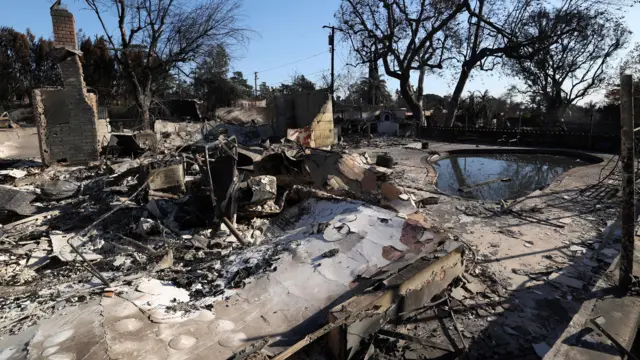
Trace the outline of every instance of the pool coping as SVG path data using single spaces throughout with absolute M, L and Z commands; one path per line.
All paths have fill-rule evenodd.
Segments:
M 438 172 L 434 165 L 438 161 L 446 159 L 453 155 L 467 154 L 471 155 L 494 154 L 532 154 L 547 155 L 570 156 L 590 163 L 585 165 L 572 168 L 564 172 L 555 178 L 548 186 L 540 191 L 546 191 L 553 190 L 562 180 L 587 167 L 602 164 L 606 159 L 605 157 L 595 154 L 581 151 L 565 149 L 541 148 L 529 148 L 511 147 L 507 148 L 501 147 L 482 147 L 484 148 L 460 149 L 455 149 L 435 155 L 427 155 L 421 158 L 421 162 L 425 167 L 427 171 L 427 183 L 433 186 L 436 192 L 442 195 L 457 198 L 468 201 L 481 201 L 483 200 L 466 198 L 444 192 L 439 190 L 436 185 L 438 177 Z M 513 201 L 525 198 L 530 194 L 528 194 L 508 201 Z

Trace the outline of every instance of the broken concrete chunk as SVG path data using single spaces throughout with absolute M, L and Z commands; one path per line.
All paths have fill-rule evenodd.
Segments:
M 280 206 L 275 203 L 275 200 L 268 200 L 262 204 L 254 205 L 250 205 L 238 211 L 242 214 L 249 216 L 266 216 L 275 214 L 279 213 L 282 209 Z
M 468 282 L 464 285 L 464 288 L 468 291 L 473 294 L 484 292 L 486 291 L 486 286 L 478 280 L 469 276 L 468 279 L 465 275 L 465 280 L 466 278 Z
M 409 215 L 414 213 L 418 210 L 415 204 L 412 199 L 408 195 L 403 193 L 398 187 L 389 182 L 386 182 L 380 185 L 380 191 L 385 199 L 386 199 L 388 204 L 399 213 Z
M 194 248 L 203 249 L 207 249 L 207 248 L 209 244 L 209 239 L 206 238 L 198 235 L 194 235 L 194 236 L 187 240 L 192 244 Z M 224 226 L 224 224 L 221 225 Z
M 38 267 L 48 262 L 49 258 L 46 251 L 40 250 L 36 250 L 30 254 L 30 257 L 26 265 L 28 267 Z
M 451 292 L 451 297 L 459 301 L 461 301 L 466 298 L 471 296 L 461 287 L 456 287 L 458 288 L 454 288 Z
M 460 224 L 461 223 L 466 223 L 474 221 L 476 219 L 473 217 L 462 214 L 460 215 L 458 215 Z
M 586 250 L 585 248 L 581 246 L 573 245 L 574 246 L 570 246 L 569 250 L 573 252 L 583 253 L 587 251 Z
M 130 169 L 132 169 L 140 166 L 140 161 L 138 160 L 125 159 L 125 160 L 115 163 L 113 163 L 109 164 L 109 166 L 115 175 L 116 174 L 120 174 Z
M 124 268 L 128 268 L 130 266 L 131 262 L 126 256 L 122 255 L 119 255 L 115 256 L 113 263 L 114 266 L 120 268 L 120 267 Z

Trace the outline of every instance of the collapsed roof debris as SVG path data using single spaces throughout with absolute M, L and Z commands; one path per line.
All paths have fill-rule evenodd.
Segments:
M 453 235 L 453 226 L 436 222 L 427 213 L 450 202 L 438 196 L 421 197 L 398 179 L 398 172 L 405 171 L 398 154 L 381 152 L 329 151 L 306 147 L 286 139 L 261 146 L 247 146 L 209 127 L 194 139 L 168 130 L 160 132 L 154 150 L 142 150 L 123 158 L 117 150 L 86 166 L 51 166 L 12 162 L 4 164 L 5 172 L 20 175 L 3 177 L 3 188 L 25 194 L 32 211 L 22 214 L 10 209 L 2 213 L 0 290 L 4 312 L 0 325 L 2 335 L 21 334 L 33 324 L 39 332 L 28 345 L 34 351 L 51 352 L 54 334 L 50 327 L 67 316 L 81 316 L 88 324 L 91 320 L 83 314 L 98 306 L 105 315 L 93 331 L 94 350 L 106 338 L 105 352 L 114 357 L 136 358 L 126 346 L 151 346 L 161 354 L 182 350 L 186 358 L 203 350 L 215 358 L 229 358 L 237 354 L 255 353 L 282 360 L 305 349 L 309 339 L 330 338 L 326 351 L 343 360 L 371 352 L 391 358 L 458 355 L 481 328 L 501 314 L 511 314 L 522 306 L 501 301 L 512 288 L 477 263 L 492 260 Z M 491 334 L 501 341 L 510 336 L 516 339 L 498 350 L 489 347 L 473 350 L 477 353 L 521 353 L 524 342 L 530 352 L 546 342 L 541 324 L 525 328 L 522 320 L 509 318 Z M 588 278 L 581 272 L 565 272 L 556 267 L 537 271 L 514 269 L 512 273 L 565 290 L 570 297 L 587 290 Z M 416 331 L 436 331 L 429 322 L 412 329 L 406 324 L 427 311 L 442 319 L 455 338 L 449 343 L 439 336 L 416 336 Z M 491 210 L 471 202 L 453 206 L 463 226 L 471 226 Z M 85 356 L 72 336 L 58 342 L 56 352 Z M 526 234 L 506 228 L 495 231 L 516 242 Z M 567 246 L 578 256 L 591 251 L 588 246 Z M 161 336 L 128 335 L 138 328 Z M 532 300 L 518 294 L 521 304 L 529 304 Z M 376 165 L 381 156 L 391 168 Z M 559 320 L 549 317 L 544 326 L 551 326 Z M 65 326 L 69 334 L 84 330 Z M 523 246 L 539 244 L 526 240 Z
M 280 305 L 299 310 L 298 315 L 281 320 L 280 329 L 285 332 L 312 314 L 303 309 L 324 308 L 331 293 L 335 297 L 348 290 L 352 283 L 374 275 L 397 260 L 437 251 L 449 237 L 416 213 L 417 207 L 398 206 L 398 201 L 413 204 L 412 200 L 388 180 L 393 170 L 372 164 L 367 155 L 340 153 L 303 147 L 286 139 L 281 143 L 248 148 L 211 128 L 192 142 L 185 142 L 180 134 L 166 131 L 154 141 L 141 142 L 137 134 L 114 133 L 114 147 L 98 162 L 83 166 L 24 167 L 21 163 L 8 163 L 3 171 L 7 174 L 1 189 L 4 195 L 0 262 L 2 287 L 3 306 L 8 309 L 0 325 L 2 334 L 15 334 L 56 314 L 63 308 L 99 297 L 128 299 L 153 323 L 186 322 L 205 311 L 216 313 L 217 303 L 266 285 L 261 273 L 276 278 L 288 277 L 301 287 L 305 281 L 328 290 L 306 298 L 296 307 L 281 300 Z M 170 342 L 168 346 L 202 346 L 183 339 Z M 241 343 L 232 341 L 231 350 L 236 351 Z M 359 200 L 391 209 L 373 207 Z M 305 331 L 291 334 L 293 340 Z M 216 350 L 225 354 L 225 345 Z
M 500 314 L 511 314 L 525 305 L 502 303 L 511 287 L 476 263 L 494 260 L 453 235 L 458 229 L 434 215 L 445 206 L 452 207 L 462 227 L 476 226 L 478 220 L 499 208 L 456 202 L 431 194 L 425 197 L 402 180 L 404 157 L 386 149 L 332 151 L 310 148 L 286 139 L 249 147 L 207 125 L 199 124 L 195 133 L 182 134 L 179 125 L 158 130 L 156 141 L 138 142 L 136 134 L 119 137 L 98 162 L 78 167 L 13 161 L 2 164 L 2 190 L 18 196 L 2 211 L 0 248 L 0 294 L 3 310 L 0 332 L 9 338 L 35 325 L 38 333 L 29 344 L 31 351 L 54 352 L 52 325 L 73 315 L 92 323 L 84 314 L 98 306 L 105 316 L 92 331 L 96 352 L 101 341 L 108 356 L 135 358 L 126 346 L 151 346 L 161 354 L 182 350 L 186 356 L 204 351 L 218 359 L 251 352 L 281 359 L 306 349 L 306 339 L 331 338 L 326 351 L 341 359 L 359 358 L 361 352 L 372 352 L 389 358 L 458 355 L 474 335 Z M 490 334 L 500 341 L 510 336 L 516 339 L 498 350 L 489 347 L 474 350 L 475 354 L 520 353 L 524 345 L 532 353 L 545 342 L 543 326 L 552 327 L 559 320 L 551 317 L 526 329 L 522 320 L 509 318 Z M 568 299 L 587 290 L 589 279 L 583 272 L 566 272 L 557 267 L 541 269 L 512 269 L 513 274 L 565 290 Z M 443 320 L 455 339 L 449 343 L 442 336 L 416 336 L 416 331 L 436 331 L 429 322 L 414 328 L 394 324 L 423 315 L 424 310 Z M 494 232 L 528 247 L 540 246 L 523 232 L 502 228 Z M 56 353 L 85 356 L 72 335 L 58 342 Z M 591 252 L 590 246 L 567 246 L 577 257 Z M 122 149 L 120 138 L 135 141 L 133 149 Z M 163 336 L 130 335 L 136 328 Z M 518 295 L 517 301 L 530 305 L 532 299 Z M 559 220 L 563 230 L 576 224 Z M 70 335 L 84 330 L 65 326 Z M 527 311 L 527 325 L 537 315 Z M 590 267 L 603 265 L 595 258 Z M 527 212 L 516 205 L 511 211 Z M 176 326 L 169 331 L 161 324 Z M 545 300 L 546 292 L 535 296 Z M 414 150 L 423 157 L 426 151 Z

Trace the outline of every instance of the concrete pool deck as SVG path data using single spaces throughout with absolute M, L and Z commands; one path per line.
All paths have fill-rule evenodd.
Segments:
M 507 149 L 514 151 L 521 149 L 462 144 L 429 142 L 429 150 L 420 150 L 420 144 L 389 147 L 371 146 L 352 151 L 366 151 L 371 158 L 385 152 L 394 157 L 396 164 L 394 168 L 396 184 L 418 199 L 427 196 L 438 196 L 439 203 L 420 209 L 428 218 L 436 219 L 445 227 L 475 248 L 478 256 L 477 276 L 483 278 L 487 283 L 496 282 L 505 294 L 498 294 L 501 301 L 499 305 L 483 306 L 481 311 L 473 307 L 475 299 L 463 304 L 461 325 L 469 334 L 474 352 L 483 356 L 496 355 L 487 344 L 514 343 L 503 338 L 507 327 L 506 338 L 514 336 L 517 350 L 508 352 L 539 359 L 534 350 L 534 345 L 546 344 L 552 350 L 547 358 L 609 358 L 620 357 L 618 352 L 604 336 L 577 337 L 576 333 L 589 327 L 588 320 L 611 303 L 630 307 L 633 311 L 618 311 L 618 316 L 608 316 L 605 328 L 610 329 L 624 345 L 631 347 L 640 317 L 640 303 L 635 295 L 623 297 L 610 294 L 615 287 L 614 270 L 607 271 L 620 251 L 616 240 L 604 245 L 603 233 L 618 215 L 618 194 L 619 184 L 614 177 L 601 181 L 615 165 L 610 154 L 588 154 L 603 159 L 602 163 L 572 168 L 556 178 L 549 187 L 505 204 L 509 210 L 505 211 L 496 203 L 465 199 L 439 194 L 434 185 L 436 177 L 433 167 L 421 160 L 427 155 L 436 155 L 462 149 L 485 151 Z

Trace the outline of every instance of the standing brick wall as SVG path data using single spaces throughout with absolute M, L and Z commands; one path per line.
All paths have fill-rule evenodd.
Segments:
M 332 104 L 332 100 L 330 96 L 325 98 L 325 102 L 313 120 L 311 127 L 312 129 L 312 137 L 315 147 L 326 147 L 334 144 L 334 122 Z
M 74 18 L 72 14 L 65 9 L 55 8 L 51 10 L 56 51 L 62 55 L 57 58 L 63 81 L 64 88 L 60 90 L 34 91 L 34 116 L 38 125 L 38 131 L 43 162 L 48 165 L 61 161 L 66 161 L 72 163 L 83 163 L 98 160 L 100 148 L 106 135 L 104 126 L 98 126 L 97 101 L 94 94 L 88 94 L 83 77 L 82 66 L 77 49 Z
M 49 159 L 49 151 L 47 143 L 44 141 L 47 126 L 44 106 L 40 89 L 34 89 L 32 92 L 32 99 L 33 115 L 37 131 L 39 142 L 40 153 L 43 163 L 47 163 L 46 159 Z
M 327 91 L 323 90 L 317 90 L 313 91 L 304 91 L 293 94 L 293 109 L 295 116 L 295 126 L 300 129 L 308 127 L 310 132 L 310 146 L 315 147 L 326 147 L 334 144 L 334 127 L 332 101 L 331 97 Z

